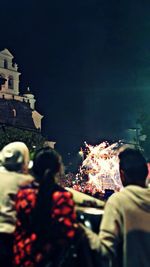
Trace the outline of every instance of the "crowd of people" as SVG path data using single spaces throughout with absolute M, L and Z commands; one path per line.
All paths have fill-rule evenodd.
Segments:
M 61 156 L 53 149 L 49 147 L 44 147 L 34 153 L 33 164 L 29 169 L 30 157 L 29 150 L 25 144 L 21 142 L 14 142 L 5 146 L 0 153 L 0 267 L 78 267 L 82 266 L 91 267 L 139 267 L 149 267 L 150 253 L 150 189 L 146 180 L 148 173 L 147 163 L 140 151 L 130 148 L 126 148 L 118 154 L 120 176 L 124 187 L 120 191 L 111 195 L 106 202 L 103 217 L 100 223 L 98 233 L 93 232 L 92 230 L 78 220 L 76 212 L 76 204 L 73 199 L 73 194 L 62 186 L 61 179 L 64 175 L 64 168 Z

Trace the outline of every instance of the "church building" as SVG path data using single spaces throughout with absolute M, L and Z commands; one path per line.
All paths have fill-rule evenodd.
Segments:
M 29 86 L 22 96 L 20 93 L 19 84 L 20 78 L 20 74 L 21 74 L 18 70 L 17 64 L 13 62 L 13 56 L 8 49 L 5 49 L 0 52 L 0 125 L 7 125 L 21 128 L 26 130 L 41 131 L 41 121 L 43 117 L 40 113 L 35 110 L 35 104 L 36 100 L 34 96 L 30 91 Z

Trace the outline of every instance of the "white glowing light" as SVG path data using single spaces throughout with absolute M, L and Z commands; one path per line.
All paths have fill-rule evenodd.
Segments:
M 85 142 L 85 150 L 86 148 L 87 155 L 80 168 L 79 174 L 84 176 L 85 174 L 88 176 L 88 180 L 86 183 L 88 187 L 88 184 L 93 186 L 95 191 L 103 192 L 106 189 L 112 189 L 115 191 L 117 191 L 121 189 L 122 185 L 120 178 L 119 170 L 118 153 L 118 149 L 115 148 L 118 146 L 118 142 L 111 145 L 108 144 L 108 142 L 104 142 L 98 145 L 94 146 L 90 145 Z

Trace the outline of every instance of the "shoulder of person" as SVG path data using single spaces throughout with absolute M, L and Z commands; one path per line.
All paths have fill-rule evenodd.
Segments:
M 113 206 L 118 206 L 121 201 L 122 203 L 122 199 L 124 199 L 124 189 L 119 192 L 116 192 L 111 195 L 106 202 L 105 206 L 110 206 L 108 205 Z
M 33 182 L 34 181 L 34 177 L 29 174 L 24 174 L 18 173 L 20 174 L 17 173 L 18 178 L 18 182 L 19 186 L 25 186 Z

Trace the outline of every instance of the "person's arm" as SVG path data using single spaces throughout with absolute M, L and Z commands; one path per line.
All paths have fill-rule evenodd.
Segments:
M 110 198 L 106 204 L 103 217 L 100 226 L 99 234 L 97 234 L 83 226 L 84 229 L 87 237 L 88 238 L 91 249 L 96 251 L 100 253 L 102 255 L 100 256 L 108 257 L 110 256 L 115 257 L 118 245 L 120 243 L 121 239 L 121 217 L 119 209 L 115 205 L 114 200 Z
M 53 203 L 52 208 L 52 213 L 51 215 L 53 223 L 56 227 L 57 224 L 58 230 L 62 236 L 66 236 L 68 238 L 72 238 L 74 237 L 78 226 L 77 227 L 76 219 L 75 204 L 72 197 L 72 193 L 66 191 L 64 192 L 57 191 L 53 193 L 52 198 Z
M 18 193 L 16 198 L 16 202 L 15 207 L 16 205 L 17 219 L 17 225 L 23 226 L 25 229 L 29 227 L 30 216 L 31 210 L 35 207 L 36 201 L 36 190 L 38 189 L 27 188 L 25 189 L 20 189 Z
M 29 174 L 24 174 L 20 173 L 19 175 L 17 172 L 18 178 L 18 185 L 20 188 L 23 187 L 27 186 L 34 181 L 34 177 Z
M 30 218 L 31 212 L 34 207 L 35 207 L 36 199 L 36 189 L 28 188 L 24 189 L 20 189 L 17 195 L 16 200 L 17 221 L 16 225 L 16 229 L 14 235 L 14 247 L 13 245 L 14 262 L 15 266 L 25 266 L 25 260 L 28 259 L 28 266 L 33 266 L 34 259 L 35 258 L 30 256 L 31 254 L 31 249 L 34 244 L 32 243 L 36 242 L 37 237 L 35 233 L 31 231 L 30 230 L 31 223 Z
M 104 256 L 111 255 L 114 257 L 115 257 L 118 249 L 118 245 L 121 241 L 121 228 L 122 230 L 121 223 L 121 214 L 119 209 L 119 205 L 116 205 L 114 198 L 110 199 L 106 204 L 103 218 L 101 223 L 98 237 L 100 241 L 100 245 L 101 255 Z

